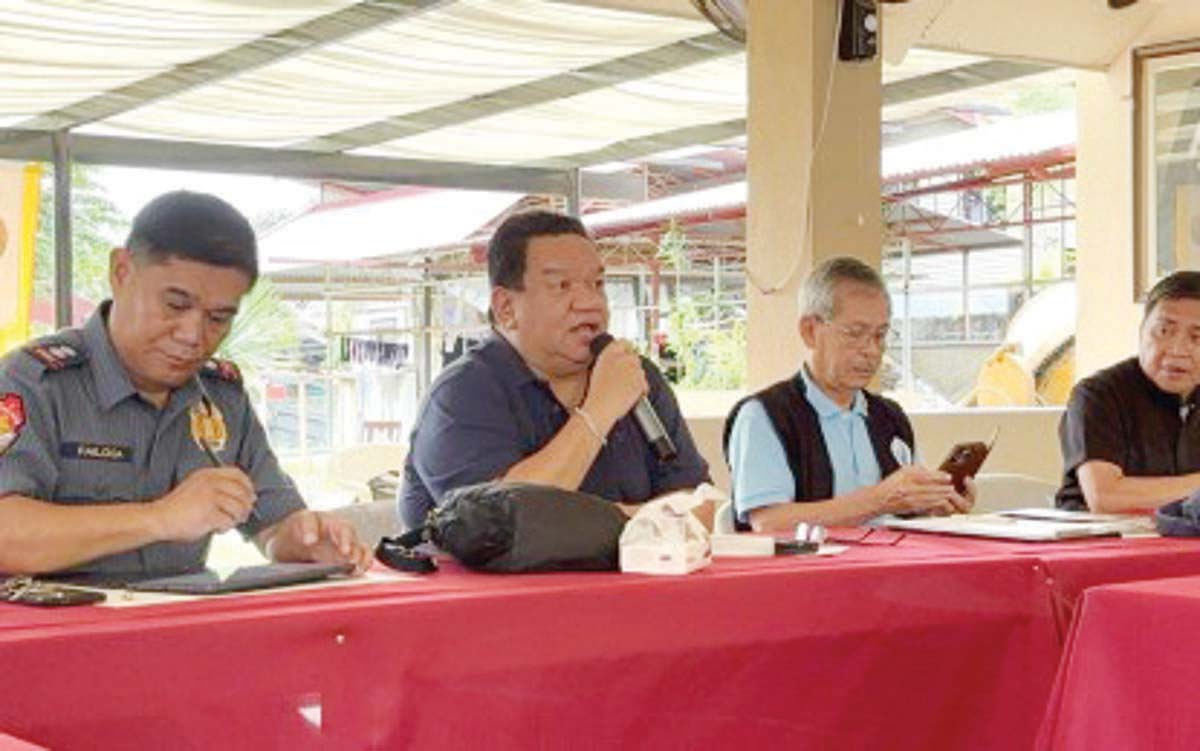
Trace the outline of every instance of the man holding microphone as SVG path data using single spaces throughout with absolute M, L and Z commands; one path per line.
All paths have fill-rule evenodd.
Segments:
M 399 507 L 406 525 L 416 527 L 449 489 L 496 479 L 531 482 L 591 493 L 621 503 L 639 503 L 673 490 L 692 488 L 708 480 L 708 467 L 698 453 L 674 397 L 660 372 L 624 341 L 605 342 L 608 314 L 603 265 L 594 243 L 578 219 L 550 212 L 538 211 L 511 216 L 497 229 L 487 249 L 493 333 L 482 346 L 446 369 L 434 383 L 418 415 L 406 463 Z M 655 413 L 663 431 L 652 446 L 643 426 L 648 411 Z M 669 442 L 676 454 L 663 449 Z

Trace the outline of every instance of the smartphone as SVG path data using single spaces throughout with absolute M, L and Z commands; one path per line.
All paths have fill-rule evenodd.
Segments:
M 992 435 L 987 443 L 979 442 L 966 442 L 955 444 L 945 459 L 939 467 L 940 471 L 948 473 L 952 476 L 955 489 L 960 493 L 965 492 L 965 480 L 975 476 L 989 454 L 995 442 L 998 432 L 998 427 Z

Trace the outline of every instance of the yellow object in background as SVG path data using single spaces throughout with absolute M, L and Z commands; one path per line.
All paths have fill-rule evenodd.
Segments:
M 1042 365 L 1037 375 L 1037 382 L 1038 394 L 1043 404 L 1051 405 L 1065 405 L 1069 397 L 1075 381 L 1074 354 L 1074 343 L 1073 338 L 1069 345 L 1064 347 Z
M 30 335 L 30 321 L 33 297 L 34 264 L 40 194 L 41 165 L 0 162 L 0 355 L 26 342 Z
M 981 367 L 977 380 L 975 392 L 976 402 L 979 406 L 1018 406 L 1034 404 L 1036 391 L 1034 379 L 1010 348 L 1006 346 L 1001 348 L 988 358 Z

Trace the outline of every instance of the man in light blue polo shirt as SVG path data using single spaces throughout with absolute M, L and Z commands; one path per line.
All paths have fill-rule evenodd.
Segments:
M 912 427 L 899 404 L 865 390 L 880 367 L 889 327 L 890 299 L 878 272 L 854 258 L 838 257 L 821 264 L 806 281 L 802 292 L 799 330 L 809 352 L 799 373 L 737 403 L 726 422 L 724 446 L 732 472 L 735 522 L 739 528 L 760 531 L 791 531 L 800 521 L 852 526 L 886 513 L 946 514 L 969 511 L 974 502 L 974 488 L 968 483 L 966 494 L 956 493 L 949 475 L 916 465 Z

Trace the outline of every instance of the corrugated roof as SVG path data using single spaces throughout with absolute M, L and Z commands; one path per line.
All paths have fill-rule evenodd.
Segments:
M 947 171 L 953 168 L 1036 155 L 1059 149 L 1074 147 L 1077 139 L 1076 115 L 1073 109 L 1045 114 L 1009 119 L 999 123 L 962 131 L 939 138 L 905 144 L 883 149 L 881 163 L 882 173 L 884 180 L 894 180 L 911 174 Z
M 927 174 L 1023 157 L 1032 157 L 1056 150 L 1073 148 L 1076 141 L 1076 120 L 1074 110 L 1010 119 L 998 124 L 984 126 L 950 135 L 887 148 L 882 151 L 882 173 L 885 180 L 901 178 L 907 174 Z M 612 232 L 634 229 L 675 217 L 681 220 L 745 206 L 747 195 L 746 182 L 740 182 L 674 195 L 629 206 L 586 215 L 583 220 L 590 230 L 601 236 Z M 974 244 L 981 244 L 996 238 L 980 236 Z
M 402 189 L 322 206 L 300 216 L 268 233 L 260 242 L 260 258 L 266 272 L 308 265 L 345 263 L 442 247 L 463 242 L 524 196 L 518 193 L 488 191 L 451 191 Z

